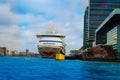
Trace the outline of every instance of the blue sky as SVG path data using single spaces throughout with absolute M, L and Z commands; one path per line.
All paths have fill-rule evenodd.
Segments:
M 29 49 L 31 53 L 32 52 L 37 52 L 37 48 L 38 40 L 36 37 L 37 34 L 40 34 L 48 30 L 51 24 L 55 24 L 56 28 L 57 29 L 63 34 L 67 35 L 66 36 L 65 40 L 67 45 L 66 47 L 67 51 L 67 55 L 69 52 L 69 50 L 74 49 L 78 49 L 82 46 L 83 38 L 83 20 L 85 7 L 88 5 L 88 0 L 0 0 L 0 46 L 4 46 L 8 48 L 9 49 L 21 51 L 25 51 L 25 49 Z

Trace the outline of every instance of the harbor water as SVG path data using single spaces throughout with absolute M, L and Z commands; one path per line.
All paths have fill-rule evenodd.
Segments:
M 57 61 L 53 59 L 38 58 L 22 57 L 0 57 L 0 80 L 120 80 L 120 63 L 114 62 L 97 62 L 87 61 L 73 60 L 69 60 Z

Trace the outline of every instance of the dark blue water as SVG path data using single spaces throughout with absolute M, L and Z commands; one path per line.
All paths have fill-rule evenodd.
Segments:
M 0 57 L 0 80 L 120 80 L 120 63 L 106 62 L 93 62 L 85 61 L 75 60 L 71 60 L 57 61 L 53 59 L 49 59 L 35 58 L 15 57 Z

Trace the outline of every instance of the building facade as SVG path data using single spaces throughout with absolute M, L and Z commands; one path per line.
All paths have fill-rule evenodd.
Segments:
M 112 30 L 111 30 L 107 32 L 107 45 L 112 45 L 115 50 L 116 50 L 117 54 L 116 53 L 117 58 L 120 58 L 120 25 L 115 26 Z
M 120 8 L 118 9 L 113 9 L 115 10 L 111 12 L 111 13 L 102 23 L 97 29 L 95 33 L 96 34 L 96 38 L 95 43 L 98 44 L 111 45 L 116 52 L 115 51 L 116 58 L 120 59 Z
M 89 8 L 90 6 L 89 11 L 89 19 L 88 23 L 89 21 L 88 25 L 89 24 L 88 31 L 89 33 L 88 32 L 88 37 L 89 41 L 93 42 L 95 39 L 95 31 L 100 25 L 107 17 L 115 8 L 120 8 L 120 0 L 89 0 Z
M 0 55 L 6 55 L 7 50 L 6 47 L 0 47 Z
M 88 23 L 89 19 L 88 21 L 89 17 L 89 10 L 88 12 L 89 8 L 88 10 L 89 7 L 86 7 L 85 13 L 84 16 L 84 27 L 83 40 L 84 38 L 83 43 L 83 47 L 84 49 L 91 46 L 92 43 L 88 40 L 88 29 L 89 23 L 88 25 L 89 21 Z

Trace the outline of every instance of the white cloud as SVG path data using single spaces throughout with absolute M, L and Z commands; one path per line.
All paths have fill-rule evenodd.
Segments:
M 20 32 L 20 36 L 21 40 L 21 44 L 19 46 L 21 47 L 20 50 L 25 50 L 23 49 L 28 48 L 32 51 L 37 51 L 37 45 L 38 41 L 36 37 L 37 34 L 41 34 L 48 29 L 51 23 L 55 23 L 56 26 L 58 30 L 62 33 L 66 35 L 67 51 L 68 53 L 70 49 L 79 49 L 82 45 L 83 19 L 84 11 L 85 7 L 88 3 L 88 1 L 86 0 L 62 0 L 64 1 L 59 0 L 55 1 L 57 0 L 19 0 L 15 2 L 15 0 L 12 1 L 14 2 L 12 5 L 11 1 L 6 1 L 8 2 L 4 5 L 0 4 L 0 15 L 1 19 L 0 23 L 6 22 L 4 23 L 12 26 L 13 25 L 17 25 L 18 22 L 23 23 L 27 23 L 30 25 L 24 25 L 20 27 L 20 31 L 19 30 L 19 28 L 14 28 L 10 27 L 14 30 L 18 30 L 18 31 L 12 33 L 12 34 Z M 26 14 L 21 14 L 23 10 L 23 13 L 25 10 Z M 13 13 L 12 11 L 17 12 L 18 14 Z M 15 37 L 15 36 L 11 35 L 13 36 L 8 35 L 11 37 Z M 7 31 L 3 31 L 9 33 L 11 32 Z M 19 37 L 18 39 L 18 44 L 19 42 Z M 50 18 L 53 17 L 53 19 Z M 12 40 L 14 38 L 10 39 Z M 19 14 L 19 18 L 18 16 Z M 6 28 L 7 30 L 7 27 Z
M 3 3 L 5 4 L 0 4 L 0 46 L 8 47 L 6 48 L 9 49 L 14 49 L 12 50 L 17 49 L 18 51 L 19 47 L 20 39 L 19 33 L 19 29 L 17 25 L 19 20 L 18 18 L 19 18 L 17 14 L 14 14 L 11 10 L 11 6 L 9 4 Z
M 9 49 L 14 49 L 12 50 L 17 49 L 18 51 L 19 47 L 20 39 L 19 33 L 19 30 L 17 26 L 0 26 L 0 46 L 3 46 L 8 48 Z
M 19 20 L 18 19 L 18 15 L 17 15 L 13 13 L 12 12 L 9 5 L 7 4 L 1 4 L 0 7 L 0 25 L 13 25 L 17 24 Z
M 84 0 L 86 6 L 90 5 L 89 4 L 89 0 Z
M 32 31 L 28 30 L 23 34 L 27 37 L 30 37 L 34 35 L 34 33 Z

